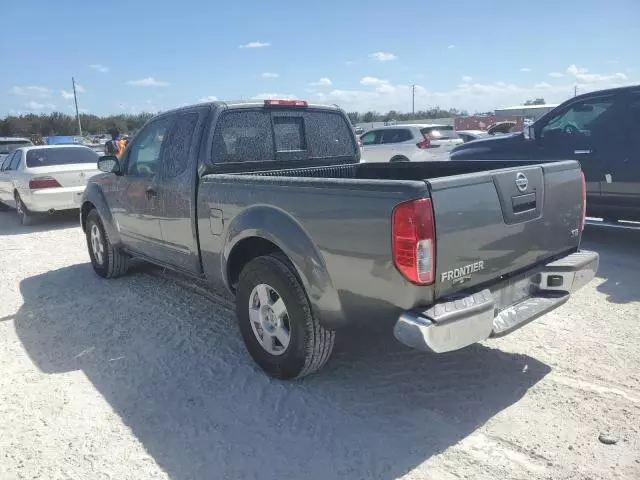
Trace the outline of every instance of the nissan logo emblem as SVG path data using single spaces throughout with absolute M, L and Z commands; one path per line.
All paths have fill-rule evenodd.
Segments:
M 528 180 L 525 174 L 521 172 L 516 173 L 516 178 L 515 183 L 519 191 L 524 192 L 527 190 L 528 186 Z

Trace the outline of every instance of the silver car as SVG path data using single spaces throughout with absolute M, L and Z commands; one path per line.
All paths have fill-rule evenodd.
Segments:
M 99 173 L 97 167 L 98 153 L 87 147 L 79 145 L 57 145 L 53 146 L 35 146 L 18 148 L 8 155 L 0 164 L 0 204 L 15 208 L 23 224 L 29 224 L 37 213 L 52 212 L 63 210 L 78 209 L 82 194 L 89 178 Z

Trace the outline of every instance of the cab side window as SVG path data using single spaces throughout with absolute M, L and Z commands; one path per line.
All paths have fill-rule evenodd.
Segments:
M 539 133 L 540 142 L 545 146 L 557 149 L 567 150 L 580 146 L 591 146 L 611 139 L 619 129 L 616 104 L 614 95 L 589 99 L 574 103 L 550 119 L 541 129 Z
M 377 130 L 373 130 L 366 133 L 366 134 L 361 137 L 362 145 L 364 146 L 378 144 L 380 143 L 382 135 L 381 136 L 381 131 Z
M 5 171 L 10 171 L 10 165 L 13 158 L 16 152 L 13 152 L 8 155 L 3 161 L 0 167 L 0 171 L 4 172 Z
M 10 169 L 14 171 L 18 169 L 20 166 L 22 158 L 22 152 L 20 151 L 15 151 L 11 161 L 10 168 Z
M 199 118 L 199 113 L 195 112 L 189 112 L 178 116 L 167 136 L 162 155 L 163 169 L 163 174 L 164 178 L 171 178 L 178 177 L 186 170 L 189 163 L 189 157 L 192 140 Z
M 164 139 L 175 117 L 166 116 L 159 119 L 148 125 L 140 132 L 136 136 L 128 151 L 125 171 L 127 176 L 148 177 L 153 177 L 160 171 L 160 154 Z
M 412 135 L 409 130 L 405 129 L 390 129 L 382 131 L 382 144 L 390 144 L 403 142 L 411 139 Z

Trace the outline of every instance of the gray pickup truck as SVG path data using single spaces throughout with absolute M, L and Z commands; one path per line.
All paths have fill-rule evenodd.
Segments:
M 459 349 L 488 338 L 504 335 L 566 302 L 570 294 L 590 281 L 598 268 L 598 254 L 580 250 L 585 204 L 585 183 L 577 161 L 547 163 L 450 161 L 388 164 L 359 163 L 360 151 L 346 114 L 337 107 L 309 105 L 305 102 L 271 100 L 263 102 L 214 102 L 169 111 L 152 118 L 129 144 L 122 157 L 101 157 L 98 166 L 104 173 L 92 178 L 85 191 L 80 216 L 94 270 L 105 279 L 124 274 L 133 256 L 227 287 L 235 296 L 239 329 L 250 355 L 270 375 L 282 379 L 301 377 L 322 368 L 332 352 L 337 331 L 356 322 L 365 327 L 386 321 L 397 339 L 408 346 L 437 353 Z

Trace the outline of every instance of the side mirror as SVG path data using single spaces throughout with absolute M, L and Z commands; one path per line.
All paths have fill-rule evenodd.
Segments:
M 120 174 L 120 166 L 119 161 L 117 157 L 112 155 L 106 155 L 108 156 L 103 156 L 99 158 L 97 165 L 98 169 L 103 172 L 108 173 Z
M 530 125 L 523 130 L 524 138 L 527 140 L 535 140 L 536 136 L 535 129 L 533 125 Z

